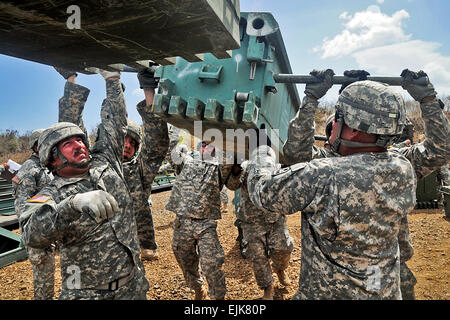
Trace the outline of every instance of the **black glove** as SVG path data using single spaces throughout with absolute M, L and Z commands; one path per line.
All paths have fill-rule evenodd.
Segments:
M 356 78 L 358 82 L 359 81 L 367 80 L 367 76 L 371 74 L 370 73 L 364 70 L 346 70 L 343 75 L 352 78 Z M 353 82 L 347 82 L 343 84 L 342 85 L 339 91 L 339 94 L 350 84 Z
M 70 76 L 74 75 L 77 76 L 77 73 L 74 71 L 69 70 L 57 67 L 54 67 L 55 70 L 62 76 L 67 80 Z
M 141 89 L 149 89 L 147 88 L 155 89 L 158 85 L 159 79 L 158 79 L 154 77 L 154 73 L 150 68 L 146 68 L 140 70 L 137 75 Z
M 424 71 L 414 72 L 404 68 L 400 76 L 404 79 L 403 80 L 402 88 L 408 91 L 409 94 L 417 101 L 421 102 L 425 97 L 436 96 L 437 94 L 432 84 L 429 82 L 427 74 Z M 427 85 L 422 85 L 414 83 L 413 80 L 418 79 L 423 77 L 427 77 Z
M 317 78 L 318 82 L 306 84 L 304 93 L 307 95 L 311 95 L 317 99 L 319 99 L 325 95 L 327 91 L 331 88 L 333 84 L 332 79 L 335 74 L 331 68 L 326 70 L 314 70 L 310 72 L 310 75 Z

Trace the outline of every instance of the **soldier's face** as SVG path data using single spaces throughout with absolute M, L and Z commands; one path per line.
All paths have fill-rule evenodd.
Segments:
M 125 138 L 125 143 L 123 153 L 123 157 L 124 161 L 128 161 L 132 159 L 136 151 L 137 144 L 135 140 L 129 136 L 127 135 Z
M 66 139 L 60 142 L 57 147 L 59 151 L 66 159 L 69 163 L 76 164 L 81 164 L 84 162 L 89 161 L 89 149 L 84 143 L 81 137 L 74 136 Z M 89 168 L 88 166 L 80 168 L 69 166 L 63 168 L 56 171 L 58 175 L 64 177 L 70 177 L 81 174 L 87 171 Z M 55 167 L 60 165 L 64 162 L 60 157 L 56 157 L 51 164 Z
M 89 158 L 89 151 L 87 147 L 84 143 L 81 137 L 76 136 L 66 139 L 59 143 L 58 148 L 62 155 L 66 158 L 68 162 L 73 163 L 80 163 L 85 160 Z

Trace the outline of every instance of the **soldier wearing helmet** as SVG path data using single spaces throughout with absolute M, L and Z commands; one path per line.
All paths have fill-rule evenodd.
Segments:
M 406 120 L 404 101 L 394 90 L 384 84 L 361 80 L 343 88 L 337 104 L 330 139 L 332 150 L 314 147 L 314 116 L 319 100 L 332 85 L 333 70 L 310 72 L 319 79 L 318 83 L 306 85 L 304 100 L 296 116 L 289 125 L 288 139 L 282 152 L 292 161 L 298 163 L 276 172 L 273 150 L 263 146 L 253 152 L 250 165 L 248 187 L 252 202 L 257 206 L 272 211 L 281 211 L 288 214 L 301 211 L 302 251 L 299 287 L 293 299 L 402 299 L 400 279 L 401 267 L 413 254 L 406 214 L 414 209 L 416 181 L 447 162 L 450 147 L 448 142 L 449 124 L 431 83 L 423 86 L 414 84 L 413 79 L 426 75 L 422 72 L 403 71 L 404 87 L 421 105 L 426 137 L 424 142 L 401 150 L 387 149 L 392 139 L 401 133 Z
M 13 179 L 13 189 L 15 200 L 15 210 L 18 217 L 23 211 L 27 201 L 41 189 L 49 183 L 52 177 L 40 164 L 38 146 L 38 140 L 44 129 L 37 129 L 31 133 L 29 140 L 29 147 L 33 152 L 29 159 L 25 161 Z M 27 254 L 33 270 L 34 300 L 49 300 L 53 299 L 54 293 L 54 275 L 55 267 L 54 250 L 53 245 L 43 249 L 34 248 L 26 246 Z
M 167 125 L 165 121 L 157 117 L 150 111 L 157 82 L 152 73 L 149 69 L 143 69 L 137 74 L 141 89 L 144 89 L 145 100 L 139 103 L 136 107 L 143 120 L 142 127 L 132 120 L 127 118 L 127 133 L 125 137 L 123 152 L 123 167 L 124 177 L 132 196 L 136 219 L 138 236 L 141 249 L 141 258 L 148 260 L 157 259 L 156 249 L 157 247 L 151 210 L 148 200 L 151 193 L 152 182 L 163 159 L 168 147 Z M 79 96 L 83 91 L 77 88 L 76 92 L 71 91 L 70 96 L 61 98 L 59 106 L 59 121 L 73 122 L 84 129 L 82 115 L 86 99 L 85 95 Z M 66 82 L 66 87 L 71 87 L 75 80 Z M 62 74 L 71 72 L 60 69 L 56 69 Z M 77 99 L 70 98 L 78 93 Z
M 106 82 L 106 98 L 103 102 L 97 140 L 91 149 L 83 129 L 71 122 L 60 122 L 49 127 L 41 134 L 38 144 L 41 165 L 53 172 L 55 178 L 27 202 L 19 217 L 24 245 L 43 249 L 56 241 L 59 245 L 62 285 L 60 299 L 145 299 L 148 288 L 144 267 L 139 257 L 140 250 L 132 200 L 123 176 L 122 164 L 123 150 L 127 125 L 127 112 L 120 82 L 120 73 L 100 71 Z M 60 103 L 84 103 L 90 90 L 68 80 L 65 87 L 65 93 Z M 67 115 L 60 114 L 59 121 L 63 120 Z
M 154 92 L 158 83 L 150 69 L 143 69 L 138 72 L 138 79 L 140 88 L 144 90 L 145 100 L 141 101 L 136 107 L 143 121 L 142 127 L 129 119 L 128 122 L 127 133 L 124 150 L 123 167 L 125 180 L 126 180 L 132 197 L 134 206 L 139 240 L 141 248 L 141 258 L 144 260 L 154 260 L 159 258 L 156 250 L 158 246 L 156 242 L 151 207 L 148 200 L 150 196 L 153 182 L 164 159 L 169 147 L 169 139 L 167 123 L 163 120 L 152 113 L 151 108 L 153 102 Z
M 207 141 L 201 141 L 197 147 L 200 153 L 200 159 L 192 158 L 188 156 L 182 158 L 183 167 L 173 186 L 170 197 L 165 207 L 166 209 L 175 213 L 176 217 L 174 224 L 172 247 L 175 257 L 182 271 L 187 285 L 195 291 L 195 299 L 205 299 L 207 294 L 203 279 L 200 273 L 200 267 L 208 284 L 208 291 L 210 298 L 220 300 L 225 298 L 226 292 L 225 275 L 222 268 L 225 257 L 224 252 L 217 234 L 217 220 L 221 219 L 220 200 L 220 192 L 225 184 L 230 190 L 237 190 L 239 183 L 240 165 L 218 163 L 215 147 Z

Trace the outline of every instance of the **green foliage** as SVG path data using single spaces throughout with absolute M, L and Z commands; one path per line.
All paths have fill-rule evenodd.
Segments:
M 31 132 L 27 132 L 25 135 L 20 135 L 18 131 L 13 129 L 8 129 L 3 132 L 0 132 L 0 157 L 2 163 L 10 158 L 16 161 L 19 160 L 19 162 L 23 158 L 22 154 L 27 154 L 31 153 L 28 149 L 28 139 Z M 17 155 L 16 157 L 12 157 L 12 155 Z

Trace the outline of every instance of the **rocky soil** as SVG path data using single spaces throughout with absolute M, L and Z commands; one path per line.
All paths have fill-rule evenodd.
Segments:
M 435 210 L 416 210 L 409 216 L 409 220 L 412 240 L 415 250 L 415 254 L 408 264 L 418 280 L 416 287 L 416 298 L 422 300 L 450 300 L 450 219 L 445 218 L 441 208 Z M 149 262 L 145 260 L 146 275 L 150 283 L 150 289 L 147 295 L 147 299 L 158 300 L 184 300 L 193 298 L 193 292 L 185 285 L 181 271 L 175 260 L 171 247 L 173 213 L 164 210 L 164 206 L 169 196 L 170 191 L 152 195 L 154 220 L 158 245 L 159 260 Z M 230 190 L 229 195 L 229 210 L 218 223 L 218 233 L 226 255 L 224 267 L 228 291 L 226 299 L 236 299 L 251 300 L 261 298 L 262 292 L 256 285 L 250 263 L 241 258 L 236 240 L 237 230 L 233 224 L 235 219 L 231 202 L 233 194 Z M 20 299 L 29 300 L 33 299 L 33 278 L 31 264 L 27 261 L 18 262 L 0 269 L 0 300 Z M 292 285 L 286 288 L 280 285 L 275 275 L 275 299 L 290 299 L 296 290 L 299 276 L 301 247 L 300 230 L 300 212 L 288 217 L 288 229 L 295 242 L 295 248 L 292 255 L 288 273 L 292 281 Z M 56 298 L 60 290 L 59 258 L 57 257 L 57 269 L 55 274 Z

